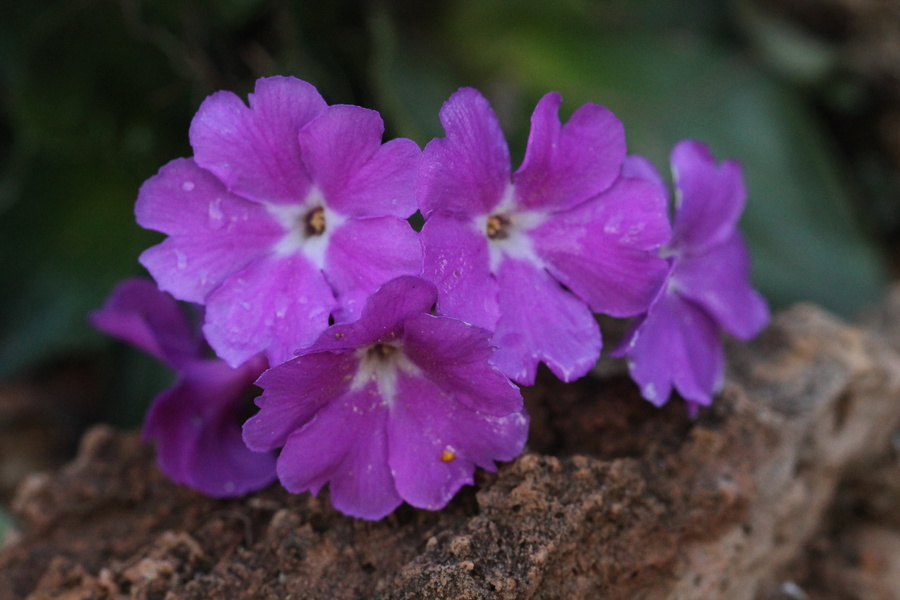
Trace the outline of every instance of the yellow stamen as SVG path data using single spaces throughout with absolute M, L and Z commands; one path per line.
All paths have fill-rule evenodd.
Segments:
M 456 456 L 454 452 L 448 448 L 449 449 L 444 449 L 441 456 L 441 460 L 446 463 L 455 460 Z

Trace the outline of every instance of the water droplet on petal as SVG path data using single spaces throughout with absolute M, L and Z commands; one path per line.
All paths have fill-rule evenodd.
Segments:
M 187 264 L 187 258 L 185 254 L 181 251 L 176 249 L 174 252 L 176 260 L 176 267 L 180 270 L 186 269 Z
M 222 198 L 216 198 L 209 204 L 208 213 L 208 220 L 209 226 L 213 229 L 220 229 L 224 223 L 224 216 L 221 207 Z
M 194 190 L 195 186 L 194 182 L 190 181 L 184 181 L 182 185 L 182 189 L 186 192 L 190 192 Z

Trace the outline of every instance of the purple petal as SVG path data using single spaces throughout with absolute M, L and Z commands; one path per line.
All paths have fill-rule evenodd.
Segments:
M 424 257 L 424 267 L 423 276 L 437 286 L 439 293 L 437 307 L 438 313 L 454 317 L 492 330 L 500 316 L 497 302 L 497 285 L 490 271 L 488 242 L 485 234 L 469 219 L 459 218 L 441 213 L 434 213 L 426 222 L 420 234 Z
M 739 339 L 750 339 L 760 332 L 769 321 L 770 315 L 765 299 L 752 288 L 750 281 L 750 259 L 749 252 L 740 233 L 736 232 L 722 244 L 709 248 L 702 254 L 681 256 L 677 260 L 673 275 L 674 284 L 679 294 L 702 306 L 722 328 Z
M 390 418 L 388 422 L 389 454 L 388 460 L 394 476 L 396 488 L 402 498 L 413 506 L 432 510 L 443 508 L 461 486 L 473 483 L 473 472 L 476 465 L 495 471 L 494 460 L 511 460 L 521 452 L 527 435 L 527 418 L 522 411 L 499 417 L 484 415 L 459 402 L 456 398 L 424 378 L 401 374 L 398 379 L 398 395 L 390 410 Z
M 724 370 L 724 354 L 716 325 L 702 310 L 673 293 L 662 293 L 652 306 L 650 311 L 628 339 L 624 340 L 622 349 L 628 357 L 631 376 L 639 386 L 645 399 L 658 406 L 666 403 L 674 386 L 685 400 L 704 405 L 709 404 L 722 379 Z
M 601 339 L 598 325 L 586 304 L 564 289 L 545 271 L 526 262 L 506 258 L 499 268 L 498 278 L 501 315 L 492 342 L 498 346 L 492 361 L 506 376 L 523 385 L 533 385 L 538 363 L 543 360 L 555 374 L 566 382 L 576 379 L 588 372 L 599 358 Z
M 358 319 L 367 298 L 385 282 L 402 275 L 418 275 L 422 268 L 422 251 L 418 236 L 406 220 L 390 216 L 361 219 L 350 219 L 333 232 L 326 255 L 325 270 L 341 309 L 334 316 L 338 322 Z
M 214 176 L 199 167 L 190 159 L 178 159 L 167 164 L 141 187 L 135 209 L 138 225 L 173 236 L 160 244 L 150 248 L 141 255 L 140 260 L 164 290 L 183 300 L 200 303 L 229 276 L 243 268 L 275 245 L 284 234 L 284 230 L 263 207 L 230 194 Z
M 407 218 L 416 210 L 415 185 L 421 151 L 412 140 L 396 139 L 382 145 L 383 121 L 376 111 L 354 106 L 341 105 L 330 107 L 301 130 L 299 140 L 304 164 L 332 210 L 346 216 L 361 217 L 390 215 L 403 219 Z
M 734 233 L 746 199 L 746 191 L 740 165 L 735 161 L 725 161 L 719 166 L 706 146 L 696 141 L 686 140 L 677 144 L 673 150 L 671 158 L 677 192 L 676 209 L 671 247 L 686 252 L 698 252 L 704 248 L 722 243 Z
M 625 156 L 624 130 L 620 121 L 607 109 L 593 104 L 585 104 L 576 111 L 565 125 L 560 126 L 558 111 L 561 101 L 560 95 L 554 92 L 544 96 L 538 104 L 532 116 L 532 126 L 524 161 L 513 176 L 519 207 L 528 210 L 540 209 L 551 212 L 571 208 L 606 190 L 618 176 Z
M 646 158 L 640 155 L 628 155 L 623 163 L 621 173 L 623 177 L 642 179 L 656 185 L 661 191 L 664 198 L 668 197 L 668 187 L 660 174 L 653 164 Z
M 329 481 L 331 500 L 334 507 L 347 515 L 373 520 L 380 519 L 394 510 L 402 501 L 396 490 L 388 462 L 387 421 L 388 411 L 382 404 L 382 399 L 375 386 L 371 385 L 356 392 L 346 394 L 323 408 L 304 428 L 291 434 L 278 460 L 277 469 L 279 477 L 285 488 L 294 493 L 310 490 L 314 495 Z
M 410 316 L 404 323 L 403 350 L 407 357 L 424 372 L 427 377 L 446 393 L 450 394 L 459 402 L 486 415 L 503 416 L 522 409 L 522 399 L 519 390 L 508 378 L 488 362 L 494 352 L 490 331 L 452 318 L 423 314 Z
M 172 297 L 160 291 L 153 282 L 145 279 L 133 278 L 120 282 L 107 299 L 102 308 L 91 313 L 89 320 L 94 327 L 107 334 L 129 343 L 146 352 L 176 370 L 189 359 L 199 356 L 201 350 L 201 339 L 192 333 L 192 328 L 184 312 Z
M 501 200 L 511 182 L 509 151 L 497 118 L 486 99 L 474 88 L 461 88 L 445 102 L 440 112 L 440 119 L 447 134 L 445 138 L 434 139 L 426 146 L 419 175 L 418 194 L 419 208 L 427 219 L 436 209 L 463 215 L 471 216 L 488 214 Z
M 310 352 L 271 368 L 260 377 L 256 384 L 265 391 L 256 401 L 261 410 L 243 425 L 243 438 L 247 446 L 257 452 L 282 447 L 291 433 L 307 424 L 322 407 L 348 390 L 353 376 L 359 368 L 359 358 L 354 350 L 339 352 Z
M 400 338 L 403 333 L 403 326 L 406 319 L 415 314 L 430 312 L 437 298 L 437 292 L 433 284 L 419 277 L 407 276 L 400 276 L 384 284 L 368 298 L 359 319 L 354 322 L 337 324 L 327 329 L 304 353 L 328 350 L 343 350 L 349 348 L 356 348 L 382 342 L 390 342 Z
M 273 77 L 257 80 L 254 94 L 250 94 L 248 107 L 232 92 L 219 92 L 207 97 L 191 123 L 190 138 L 197 163 L 217 176 L 231 192 L 256 202 L 294 204 L 304 200 L 310 186 L 310 181 L 301 161 L 297 135 L 300 129 L 326 108 L 326 104 L 314 87 L 306 82 L 288 77 Z
M 571 210 L 555 214 L 530 233 L 537 253 L 546 263 L 553 276 L 590 304 L 592 310 L 618 317 L 632 316 L 645 311 L 656 295 L 668 269 L 667 262 L 658 256 L 657 250 L 668 238 L 670 232 L 665 210 L 665 199 L 658 187 L 643 180 L 622 178 L 608 192 Z
M 209 343 L 220 357 L 233 365 L 238 365 L 259 352 L 265 352 L 271 364 L 276 365 L 293 357 L 295 350 L 310 344 L 327 328 L 329 316 L 335 305 L 333 294 L 320 271 L 311 265 L 303 255 L 295 253 L 286 255 L 271 255 L 256 262 L 230 278 L 208 297 L 204 332 Z
M 238 369 L 232 369 L 219 360 L 197 360 L 189 364 L 176 385 L 156 398 L 149 410 L 144 431 L 145 438 L 155 440 L 159 465 L 162 471 L 173 480 L 215 497 L 237 496 L 269 484 L 275 477 L 275 456 L 270 453 L 259 453 L 248 450 L 241 437 L 240 419 L 244 410 L 245 394 L 265 367 L 265 360 L 256 357 Z

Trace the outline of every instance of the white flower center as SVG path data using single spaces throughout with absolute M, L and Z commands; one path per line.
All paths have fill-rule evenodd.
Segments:
M 546 218 L 545 214 L 534 211 L 520 211 L 514 199 L 514 187 L 509 185 L 502 200 L 492 213 L 476 219 L 476 226 L 488 237 L 490 257 L 490 271 L 496 273 L 504 257 L 527 260 L 539 267 L 543 267 L 543 262 L 536 254 L 529 231 L 539 226 Z
M 351 391 L 357 391 L 374 382 L 384 405 L 391 406 L 396 399 L 398 370 L 418 377 L 422 374 L 421 369 L 409 360 L 401 349 L 396 344 L 377 343 L 370 346 L 361 348 L 357 350 L 360 360 L 360 365 L 350 385 Z
M 346 221 L 345 217 L 329 209 L 319 188 L 312 187 L 302 203 L 294 205 L 267 205 L 269 212 L 281 223 L 285 230 L 285 234 L 273 248 L 277 254 L 303 253 L 318 269 L 323 269 L 326 251 L 332 234 L 338 227 Z

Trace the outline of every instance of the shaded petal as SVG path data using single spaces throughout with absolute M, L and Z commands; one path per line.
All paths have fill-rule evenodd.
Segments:
M 284 229 L 263 207 L 228 193 L 220 181 L 189 159 L 178 159 L 167 164 L 141 187 L 135 209 L 137 221 L 142 227 L 159 231 L 172 237 L 142 253 L 140 260 L 164 290 L 183 300 L 200 303 L 229 276 L 239 271 L 275 245 L 284 236 Z
M 750 284 L 750 254 L 739 231 L 735 233 L 722 244 L 709 248 L 702 254 L 681 256 L 677 260 L 673 275 L 674 284 L 678 293 L 703 307 L 721 327 L 739 339 L 750 339 L 760 332 L 770 320 L 770 314 L 765 300 Z
M 645 311 L 656 295 L 668 270 L 667 262 L 658 256 L 657 250 L 668 238 L 670 232 L 665 210 L 665 199 L 658 187 L 643 180 L 622 178 L 606 193 L 569 211 L 557 213 L 529 233 L 537 253 L 545 262 L 553 276 L 590 304 L 592 310 L 618 317 L 628 317 Z
M 294 351 L 310 344 L 327 328 L 329 316 L 336 303 L 331 290 L 320 271 L 314 268 L 303 255 L 295 253 L 287 255 L 271 255 L 259 260 L 230 278 L 207 298 L 206 322 L 204 329 L 206 339 L 220 357 L 233 365 L 240 364 L 256 353 L 265 352 L 271 364 L 276 365 L 294 356 Z
M 310 490 L 314 495 L 329 481 L 332 506 L 345 514 L 371 520 L 380 519 L 394 510 L 402 501 L 396 490 L 388 464 L 387 421 L 388 412 L 374 384 L 347 394 L 326 405 L 304 428 L 291 434 L 278 460 L 277 470 L 280 479 L 285 488 L 294 493 Z
M 490 271 L 490 257 L 487 237 L 471 220 L 452 216 L 444 213 L 434 213 L 424 225 L 420 234 L 424 264 L 423 276 L 434 283 L 439 291 L 437 307 L 438 313 L 457 318 L 492 330 L 500 316 L 497 301 L 497 284 Z
M 398 396 L 391 408 L 388 424 L 389 454 L 388 460 L 394 476 L 396 488 L 402 498 L 413 506 L 432 510 L 443 508 L 461 486 L 473 483 L 473 472 L 476 465 L 492 471 L 496 469 L 494 460 L 511 460 L 521 452 L 527 436 L 527 418 L 522 411 L 498 417 L 482 414 L 459 402 L 455 396 L 426 379 L 403 373 L 398 378 Z
M 668 198 L 668 187 L 659 172 L 652 163 L 646 158 L 640 155 L 628 155 L 623 162 L 621 173 L 623 177 L 643 179 L 657 186 L 661 191 L 664 198 Z
M 671 158 L 676 190 L 676 211 L 673 228 L 672 248 L 685 252 L 698 252 L 704 248 L 724 242 L 735 230 L 746 200 L 746 192 L 740 163 L 729 159 L 718 166 L 706 145 L 692 140 L 685 140 L 677 144 L 673 150 Z
M 160 291 L 152 281 L 140 278 L 133 278 L 119 282 L 101 308 L 91 313 L 89 320 L 94 327 L 109 335 L 131 344 L 153 356 L 175 370 L 192 358 L 198 357 L 201 351 L 201 339 L 193 333 L 192 328 L 183 310 L 171 296 Z
M 508 148 L 497 118 L 486 99 L 474 88 L 461 88 L 445 102 L 440 112 L 440 119 L 447 134 L 445 138 L 433 139 L 425 148 L 420 170 L 417 196 L 420 210 L 427 219 L 436 209 L 469 216 L 486 215 L 499 203 L 510 184 L 510 161 Z
M 198 360 L 188 364 L 176 385 L 156 398 L 148 411 L 144 432 L 144 438 L 155 440 L 160 469 L 173 480 L 215 497 L 237 496 L 267 485 L 275 479 L 275 454 L 253 452 L 246 447 L 241 437 L 241 417 L 249 400 L 246 395 L 253 382 L 265 368 L 265 359 L 256 357 L 238 369 L 232 369 L 219 360 Z
M 498 277 L 501 314 L 493 339 L 498 348 L 491 361 L 511 379 L 523 385 L 533 385 L 538 363 L 542 360 L 559 377 L 565 381 L 575 380 L 591 369 L 599 358 L 601 339 L 598 324 L 585 303 L 563 288 L 545 271 L 523 261 L 505 259 L 499 269 Z
M 408 317 L 404 325 L 403 350 L 407 357 L 423 371 L 427 377 L 447 393 L 470 408 L 489 415 L 502 416 L 522 409 L 522 400 L 520 390 L 495 367 L 488 362 L 494 352 L 490 331 L 455 319 L 422 313 Z
M 566 124 L 561 126 L 558 115 L 561 98 L 558 93 L 553 92 L 544 96 L 539 102 L 532 116 L 530 137 L 523 163 L 513 176 L 519 206 L 526 210 L 540 209 L 551 212 L 571 208 L 606 190 L 618 176 L 625 156 L 625 139 L 623 125 L 608 109 L 589 103 L 576 110 Z
M 330 352 L 313 352 L 305 354 L 276 366 L 262 374 L 256 384 L 265 391 L 255 401 L 261 410 L 243 425 L 243 438 L 247 446 L 257 452 L 282 447 L 290 434 L 308 423 L 324 405 L 348 391 L 353 376 L 359 367 L 360 359 L 354 350 Z
M 353 217 L 380 216 L 390 215 L 406 220 L 416 210 L 415 185 L 421 150 L 412 140 L 394 139 L 382 146 L 383 122 L 378 112 L 356 106 L 342 105 L 330 107 L 301 130 L 299 140 L 304 164 L 325 198 L 329 208 L 340 214 Z
M 291 77 L 272 77 L 257 80 L 254 93 L 249 95 L 249 108 L 234 93 L 223 91 L 209 96 L 201 105 L 191 124 L 190 139 L 197 163 L 217 176 L 231 192 L 258 202 L 291 204 L 301 202 L 309 191 L 310 181 L 301 160 L 297 135 L 300 129 L 328 106 L 314 87 L 308 83 Z
M 639 386 L 645 399 L 658 406 L 666 403 L 674 386 L 684 399 L 697 404 L 706 405 L 711 403 L 712 396 L 721 383 L 724 371 L 724 354 L 716 325 L 702 310 L 673 293 L 662 293 L 639 324 L 624 341 L 618 353 L 627 355 L 631 376 Z
M 422 251 L 418 236 L 407 221 L 390 216 L 361 219 L 350 219 L 334 231 L 330 240 L 325 260 L 325 271 L 341 308 L 335 315 L 336 321 L 349 321 L 358 318 L 368 297 L 385 282 L 402 275 L 420 275 L 422 267 Z

